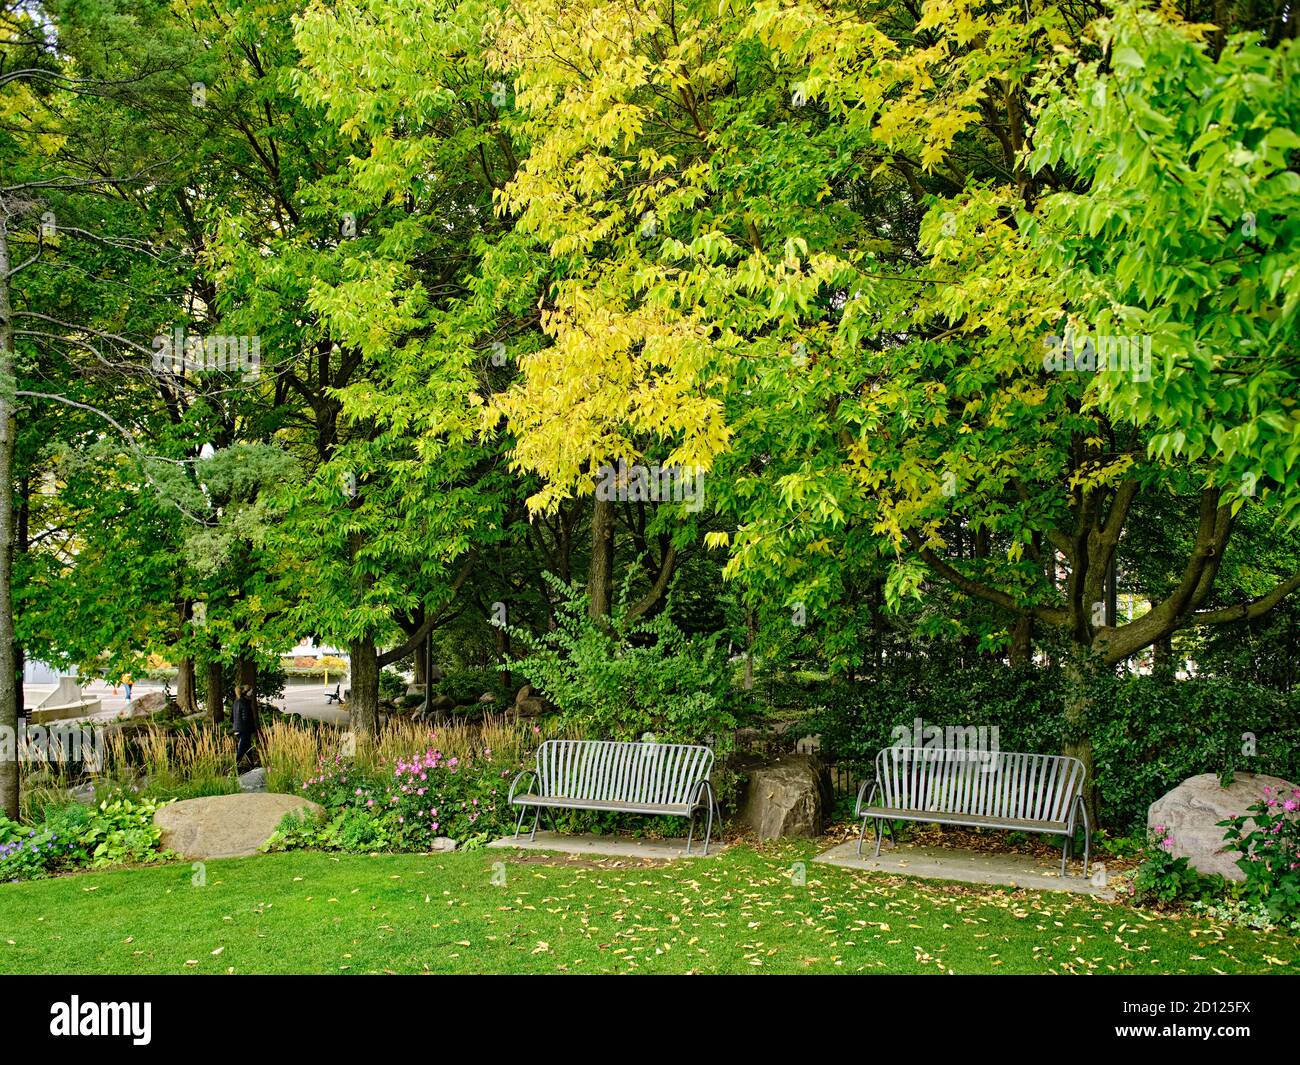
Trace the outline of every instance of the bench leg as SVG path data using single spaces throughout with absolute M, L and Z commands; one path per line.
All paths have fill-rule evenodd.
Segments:
M 692 809 L 689 818 L 689 827 L 687 844 L 685 850 L 685 854 L 689 855 L 691 851 L 691 847 L 693 839 L 693 834 L 695 815 L 694 809 Z
M 862 854 L 862 849 L 865 837 L 866 826 L 868 818 L 864 817 L 863 820 L 856 851 L 858 857 L 861 858 Z
M 1061 869 L 1061 875 L 1063 879 L 1066 875 L 1066 865 L 1071 843 L 1071 837 L 1067 834 L 1063 843 Z
M 711 831 L 714 818 L 714 812 L 713 805 L 711 802 L 708 806 L 706 836 L 704 847 L 704 855 L 707 856 L 711 835 Z
M 541 807 L 540 804 L 537 808 L 534 823 L 529 838 L 530 842 L 534 841 L 539 822 L 540 822 Z
M 880 856 L 881 846 L 883 839 L 884 819 L 875 819 L 875 832 L 876 836 L 875 855 L 876 859 Z
M 517 823 L 514 837 L 517 841 L 522 827 L 522 823 L 526 815 L 527 810 L 527 806 L 521 805 L 520 812 Z

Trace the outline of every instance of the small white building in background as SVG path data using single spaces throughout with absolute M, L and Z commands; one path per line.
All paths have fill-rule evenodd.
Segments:
M 58 685 L 62 676 L 76 676 L 75 669 L 62 670 L 39 661 L 24 660 L 23 683 L 37 686 L 52 685 Z
M 337 648 L 326 644 L 318 644 L 313 640 L 307 639 L 301 641 L 290 650 L 284 653 L 283 657 L 313 657 L 332 656 L 349 660 L 349 653 L 344 649 Z

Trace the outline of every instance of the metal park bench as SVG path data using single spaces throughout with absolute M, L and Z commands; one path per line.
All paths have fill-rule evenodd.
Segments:
M 326 693 L 327 704 L 336 703 L 340 701 L 340 692 L 341 684 L 336 684 L 335 690 Z
M 537 809 L 529 839 L 534 840 L 542 809 L 576 809 L 687 817 L 690 821 L 686 852 L 690 853 L 696 814 L 703 808 L 708 812 L 704 852 L 707 856 L 715 814 L 721 818 L 710 775 L 715 757 L 710 747 L 660 743 L 575 740 L 547 740 L 538 747 L 534 768 L 521 771 L 511 784 L 508 802 L 521 807 L 515 834 L 517 840 L 529 807 Z M 528 791 L 518 791 L 522 779 L 532 776 Z
M 864 782 L 858 793 L 855 817 L 863 820 L 857 851 L 860 857 L 868 820 L 875 820 L 876 856 L 880 854 L 882 830 L 887 821 L 902 820 L 947 824 L 970 828 L 993 828 L 1064 836 L 1061 872 L 1064 877 L 1077 819 L 1081 814 L 1084 831 L 1084 876 L 1088 875 L 1090 828 L 1083 790 L 1086 773 L 1082 763 L 1074 757 L 995 751 L 887 747 L 877 755 L 875 781 Z

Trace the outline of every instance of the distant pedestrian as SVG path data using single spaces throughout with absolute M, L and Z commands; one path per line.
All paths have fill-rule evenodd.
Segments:
M 124 673 L 121 678 L 121 682 L 125 692 L 125 699 L 129 704 L 132 699 L 132 691 L 133 681 L 132 676 L 128 673 Z
M 232 715 L 232 728 L 237 738 L 236 764 L 240 763 L 251 748 L 255 728 L 254 711 L 250 688 L 246 686 L 236 686 Z

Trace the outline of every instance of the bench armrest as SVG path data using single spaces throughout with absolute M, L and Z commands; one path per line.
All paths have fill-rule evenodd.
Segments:
M 709 804 L 716 804 L 716 796 L 711 781 L 706 777 L 694 783 L 688 801 L 688 807 L 693 809 L 700 803 L 701 791 L 707 789 L 709 800 Z
M 859 789 L 855 805 L 854 820 L 863 816 L 862 813 L 864 806 L 869 806 L 875 794 L 879 784 L 878 780 L 873 780 L 863 782 Z M 864 794 L 867 799 L 864 804 Z M 870 788 L 869 792 L 866 790 Z
M 515 777 L 511 783 L 508 795 L 508 804 L 513 804 L 517 786 L 524 777 L 530 775 L 536 780 L 538 776 L 536 770 L 532 768 L 528 768 L 520 771 Z

